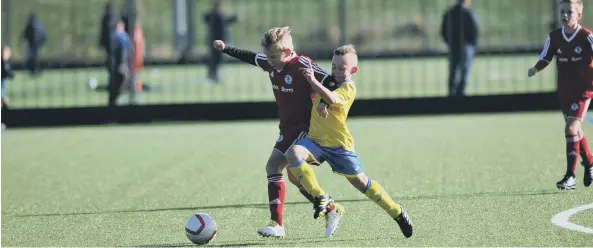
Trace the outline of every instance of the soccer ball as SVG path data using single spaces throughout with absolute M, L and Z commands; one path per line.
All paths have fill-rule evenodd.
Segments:
M 215 239 L 217 229 L 216 222 L 212 217 L 207 214 L 203 213 L 199 213 L 191 216 L 186 223 L 185 228 L 186 235 L 190 241 L 196 244 L 200 245 L 207 244 Z

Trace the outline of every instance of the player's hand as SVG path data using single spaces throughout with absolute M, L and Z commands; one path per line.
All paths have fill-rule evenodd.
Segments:
M 321 117 L 325 119 L 326 118 L 327 118 L 329 114 L 328 109 L 328 105 L 326 103 L 322 102 L 320 102 L 316 108 Z
M 214 48 L 218 51 L 221 52 L 222 52 L 225 47 L 225 43 L 221 40 L 215 40 L 213 43 Z
M 536 68 L 530 68 L 528 71 L 528 77 L 532 77 L 538 72 Z
M 314 71 L 312 67 L 312 61 L 309 59 L 306 60 L 310 63 L 309 64 L 308 67 L 302 68 L 299 69 L 302 71 L 302 75 L 310 82 L 314 81 L 315 79 L 314 75 Z

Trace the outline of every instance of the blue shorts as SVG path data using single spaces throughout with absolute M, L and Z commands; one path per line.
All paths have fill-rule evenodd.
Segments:
M 320 164 L 327 161 L 334 173 L 340 174 L 348 177 L 357 175 L 363 172 L 363 168 L 355 152 L 345 150 L 341 147 L 324 147 L 308 138 L 303 138 L 295 144 L 306 148 L 309 152 L 311 156 L 307 162 L 310 162 L 316 164 Z M 315 161 L 308 161 L 312 159 Z

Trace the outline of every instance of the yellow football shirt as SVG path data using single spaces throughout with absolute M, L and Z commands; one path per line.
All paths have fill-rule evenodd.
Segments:
M 338 97 L 338 102 L 327 108 L 329 113 L 327 118 L 322 118 L 316 109 L 319 104 L 321 99 L 317 93 L 314 100 L 315 103 L 312 111 L 308 138 L 316 142 L 323 147 L 341 147 L 346 150 L 354 152 L 354 142 L 351 134 L 347 127 L 346 122 L 348 115 L 348 113 L 355 98 L 356 92 L 356 88 L 353 81 L 344 81 L 337 89 L 333 91 Z

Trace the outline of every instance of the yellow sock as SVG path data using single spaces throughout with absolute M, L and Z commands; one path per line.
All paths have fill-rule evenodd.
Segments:
M 393 200 L 390 197 L 387 192 L 385 192 L 383 188 L 380 184 L 375 181 L 373 181 L 369 178 L 366 192 L 363 192 L 368 198 L 372 200 L 376 203 L 382 208 L 393 218 L 398 217 L 401 213 L 401 206 Z
M 318 197 L 326 194 L 319 184 L 317 180 L 314 172 L 310 165 L 304 161 L 301 161 L 300 165 L 296 166 L 289 166 L 289 169 L 300 182 L 304 189 L 314 197 Z

